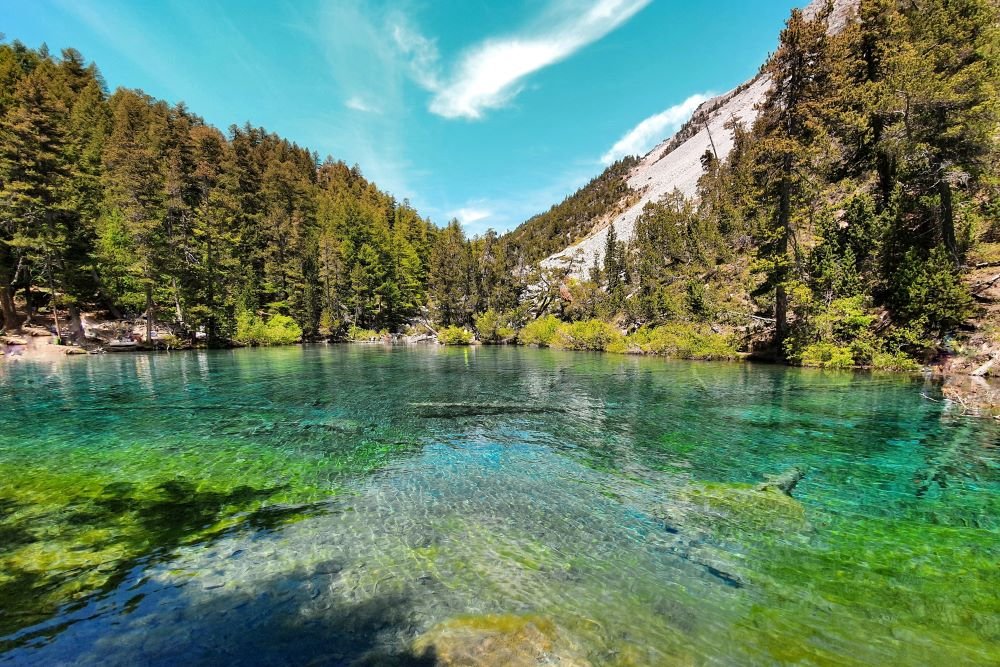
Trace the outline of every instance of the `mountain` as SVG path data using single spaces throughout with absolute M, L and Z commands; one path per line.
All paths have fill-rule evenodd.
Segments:
M 679 131 L 659 144 L 639 160 L 631 159 L 613 165 L 579 191 L 546 213 L 536 216 L 511 233 L 511 237 L 525 242 L 530 239 L 534 246 L 553 242 L 558 248 L 542 260 L 542 266 L 549 268 L 567 268 L 571 276 L 582 277 L 595 262 L 599 263 L 606 243 L 609 227 L 613 224 L 618 240 L 629 241 L 634 235 L 636 221 L 648 202 L 655 202 L 676 190 L 688 197 L 695 197 L 699 180 L 704 172 L 702 157 L 710 151 L 720 160 L 724 160 L 733 148 L 733 122 L 751 126 L 757 116 L 758 108 L 772 86 L 767 74 L 759 74 L 735 89 L 702 103 Z M 829 21 L 830 32 L 839 32 L 846 24 L 860 0 L 836 0 Z M 575 237 L 568 240 L 562 237 L 538 239 L 539 227 L 566 232 L 575 232 Z M 814 0 L 804 11 L 807 18 L 815 15 L 827 0 Z M 591 213 L 589 220 L 567 220 L 570 211 Z M 601 192 L 617 192 L 617 198 L 594 198 L 596 184 Z M 585 205 L 578 205 L 577 199 L 584 199 Z

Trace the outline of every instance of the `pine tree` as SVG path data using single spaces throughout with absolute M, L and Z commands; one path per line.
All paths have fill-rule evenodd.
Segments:
M 796 276 L 796 219 L 809 209 L 808 196 L 807 165 L 814 162 L 814 146 L 822 141 L 823 130 L 821 105 L 829 82 L 826 18 L 831 8 L 827 5 L 826 10 L 813 20 L 807 20 L 799 9 L 794 10 L 781 34 L 780 46 L 765 68 L 772 81 L 772 87 L 763 104 L 754 131 L 761 137 L 759 175 L 765 199 L 771 207 L 758 231 L 759 257 L 758 269 L 764 276 L 764 282 L 757 293 L 774 292 L 775 339 L 780 348 L 788 333 L 788 286 Z
M 163 164 L 162 146 L 167 122 L 166 106 L 134 91 L 120 90 L 112 98 L 113 126 L 105 151 L 105 188 L 111 213 L 104 231 L 118 252 L 106 259 L 123 265 L 120 272 L 141 291 L 146 317 L 146 340 L 151 342 L 156 314 L 155 292 L 159 287 L 169 246 L 165 225 L 165 210 L 162 168 Z
M 13 285 L 19 271 L 26 271 L 32 265 L 40 269 L 49 288 L 57 335 L 60 331 L 58 316 L 57 274 L 62 267 L 67 245 L 67 217 L 66 185 L 70 171 L 65 159 L 64 107 L 50 93 L 47 86 L 52 75 L 48 67 L 39 67 L 19 82 L 0 124 L 0 289 L 0 299 L 5 329 L 16 330 L 21 326 L 13 304 Z
M 472 315 L 475 311 L 473 271 L 471 252 L 460 223 L 454 218 L 439 235 L 431 253 L 430 264 L 429 289 L 434 317 L 438 324 L 463 326 L 470 323 Z
M 618 293 L 621 282 L 622 267 L 620 263 L 620 254 L 616 231 L 613 223 L 609 225 L 606 236 L 603 260 L 604 275 L 607 282 L 607 292 L 613 295 Z
M 239 242 L 235 221 L 238 209 L 237 182 L 234 172 L 231 150 L 224 138 L 216 129 L 197 125 L 191 131 L 193 158 L 193 180 L 195 187 L 190 245 L 192 269 L 187 289 L 192 306 L 187 310 L 195 325 L 204 323 L 210 344 L 217 344 L 222 324 L 231 324 L 235 317 L 240 265 L 236 252 Z
M 913 198 L 937 195 L 935 210 L 925 210 L 925 217 L 934 223 L 934 231 L 957 265 L 962 255 L 956 231 L 956 189 L 968 189 L 984 172 L 992 167 L 1000 110 L 1000 53 L 996 46 L 1000 34 L 997 4 L 988 0 L 924 0 L 907 7 L 911 44 L 901 68 L 900 81 L 904 103 L 902 117 L 906 155 L 904 168 L 910 183 L 918 189 Z

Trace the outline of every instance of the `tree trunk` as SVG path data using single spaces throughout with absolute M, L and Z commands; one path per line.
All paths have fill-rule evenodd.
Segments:
M 944 178 L 944 174 L 939 172 L 938 189 L 940 202 L 942 237 L 945 246 L 951 255 L 957 266 L 959 262 L 959 256 L 954 224 L 954 214 L 951 188 L 948 182 Z
M 30 281 L 25 284 L 24 290 L 26 317 L 24 324 L 24 326 L 29 326 L 35 314 L 34 299 Z
M 124 317 L 120 310 L 115 305 L 104 290 L 102 282 L 95 268 L 91 267 L 91 274 L 97 289 L 98 295 L 113 318 L 120 320 Z
M 48 281 L 50 293 L 50 306 L 52 310 L 56 335 L 58 343 L 61 343 L 61 331 L 58 312 L 56 293 L 52 276 L 51 267 L 47 266 L 45 271 L 48 275 Z
M 146 306 L 146 343 L 152 345 L 152 335 L 154 323 L 154 309 L 152 291 L 152 285 L 148 283 L 145 288 Z
M 779 214 L 778 224 L 781 236 L 776 255 L 778 260 L 782 262 L 783 266 L 777 270 L 775 294 L 775 317 L 776 325 L 775 336 L 779 351 L 779 355 L 783 355 L 783 344 L 788 334 L 787 315 L 788 302 L 785 284 L 787 271 L 784 265 L 788 260 L 789 245 L 791 238 L 791 184 L 790 179 L 787 175 L 782 178 L 780 189 Z M 785 173 L 790 173 L 791 169 L 790 159 L 786 158 Z
M 871 142 L 874 147 L 876 168 L 878 179 L 878 189 L 880 197 L 880 210 L 886 210 L 890 204 L 895 181 L 896 163 L 893 156 L 882 143 L 885 130 L 885 119 L 877 112 L 873 117 L 871 123 L 873 137 Z
M 20 321 L 17 315 L 14 303 L 12 287 L 3 283 L 0 287 L 0 310 L 2 310 L 4 328 L 11 333 L 18 333 L 20 330 Z
M 179 290 L 178 290 L 176 278 L 172 278 L 173 296 L 174 294 L 175 308 L 177 321 L 183 328 L 184 324 L 183 315 L 181 304 L 179 298 Z
M 0 312 L 3 328 L 10 333 L 20 333 L 21 324 L 16 312 L 13 296 L 14 292 L 13 285 L 17 272 L 13 265 L 13 256 L 10 251 L 10 247 L 6 243 L 0 242 Z
M 775 337 L 779 350 L 779 355 L 783 355 L 783 344 L 788 335 L 787 312 L 788 303 L 787 294 L 784 284 L 780 284 L 776 287 L 775 294 Z
M 218 337 L 215 297 L 215 261 L 213 255 L 213 247 L 211 234 L 209 234 L 206 242 L 207 246 L 208 270 L 207 293 L 207 299 L 209 311 L 207 337 L 208 343 L 211 347 L 215 345 Z
M 84 343 L 86 338 L 79 310 L 75 304 L 70 304 L 68 307 L 69 322 L 68 327 L 70 334 L 74 341 L 78 343 Z

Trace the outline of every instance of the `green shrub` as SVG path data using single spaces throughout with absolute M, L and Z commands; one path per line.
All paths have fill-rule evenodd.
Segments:
M 642 327 L 626 339 L 626 346 L 629 350 L 675 358 L 705 360 L 734 359 L 739 356 L 731 339 L 724 335 L 702 330 L 691 324 L 681 323 L 673 323 L 655 327 Z
M 493 344 L 507 343 L 513 341 L 517 334 L 516 330 L 511 324 L 512 318 L 509 313 L 501 313 L 491 308 L 475 317 L 475 327 L 480 341 L 484 343 Z
M 345 321 L 336 317 L 325 310 L 321 315 L 319 323 L 319 328 L 318 333 L 324 336 L 337 337 L 343 336 L 347 329 L 347 325 Z
M 263 330 L 264 324 L 262 319 L 249 311 L 243 310 L 238 313 L 236 317 L 236 331 L 234 337 L 235 342 L 244 345 L 259 345 L 263 338 Z
M 822 342 L 812 344 L 803 349 L 799 356 L 799 362 L 804 366 L 827 368 L 851 368 L 855 366 L 855 362 L 850 347 L 837 345 L 831 343 Z
M 599 320 L 587 320 L 577 322 L 561 324 L 557 329 L 551 345 L 555 347 L 572 350 L 604 351 L 617 344 L 621 344 L 623 337 L 616 327 L 606 322 Z
M 166 334 L 160 336 L 157 340 L 157 344 L 165 346 L 167 350 L 182 348 L 185 342 L 175 335 L 171 334 Z
M 830 367 L 838 368 L 869 365 L 874 355 L 882 349 L 882 344 L 872 328 L 877 318 L 867 306 L 864 297 L 860 296 L 835 299 L 825 305 L 813 303 L 808 309 L 800 313 L 790 336 L 785 340 L 784 351 L 789 362 L 805 366 Z
M 300 341 L 302 336 L 302 329 L 292 318 L 282 315 L 275 315 L 266 321 L 248 311 L 241 311 L 236 317 L 236 334 L 233 340 L 244 345 L 259 345 L 263 346 L 292 344 Z
M 530 322 L 524 326 L 518 334 L 518 339 L 521 344 L 526 345 L 536 345 L 545 347 L 551 345 L 555 338 L 557 330 L 561 324 L 559 319 L 552 315 L 546 315 Z
M 871 363 L 871 367 L 876 370 L 903 372 L 915 372 L 920 370 L 920 365 L 913 359 L 901 351 L 894 352 L 896 353 L 882 352 L 874 353 Z
M 948 251 L 941 247 L 936 247 L 925 257 L 915 249 L 911 249 L 906 255 L 893 280 L 892 299 L 896 315 L 911 326 L 919 328 L 925 336 L 938 337 L 962 323 L 973 311 L 973 300 L 958 271 Z
M 473 339 L 473 334 L 467 330 L 463 328 L 455 326 L 449 326 L 440 330 L 437 336 L 438 342 L 444 345 L 470 345 Z
M 283 315 L 273 315 L 266 323 L 263 330 L 264 338 L 261 344 L 266 345 L 285 345 L 297 343 L 301 340 L 303 332 L 301 327 L 290 317 Z
M 348 340 L 358 342 L 367 342 L 380 339 L 385 333 L 370 329 L 366 329 L 352 324 L 348 329 L 347 334 Z

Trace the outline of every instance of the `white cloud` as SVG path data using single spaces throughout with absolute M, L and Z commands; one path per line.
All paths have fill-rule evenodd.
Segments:
M 643 155 L 663 139 L 674 133 L 688 120 L 699 105 L 711 98 L 709 93 L 693 95 L 682 102 L 643 120 L 618 140 L 601 158 L 602 163 L 608 164 L 628 155 Z
M 345 101 L 345 106 L 350 109 L 366 113 L 374 113 L 376 114 L 381 113 L 380 109 L 366 102 L 362 97 L 355 95 Z
M 394 41 L 401 52 L 408 60 L 411 73 L 418 84 L 428 90 L 437 90 L 440 86 L 438 67 L 439 56 L 435 41 L 424 36 L 408 25 L 402 17 L 397 15 L 393 20 L 392 33 Z
M 457 209 L 449 217 L 456 218 L 464 225 L 470 225 L 492 217 L 492 211 L 486 208 L 475 206 L 468 206 Z
M 441 77 L 439 70 L 439 58 L 436 43 L 408 28 L 397 25 L 393 32 L 398 48 L 409 57 L 414 78 L 419 85 L 434 93 L 429 107 L 431 112 L 446 118 L 479 119 L 488 110 L 504 106 L 523 89 L 523 79 L 532 73 L 565 59 L 583 47 L 600 39 L 623 24 L 648 4 L 652 0 L 591 0 L 585 11 L 579 11 L 578 4 L 562 0 L 549 8 L 544 17 L 544 27 L 527 28 L 523 33 L 485 40 L 467 50 L 450 77 Z

